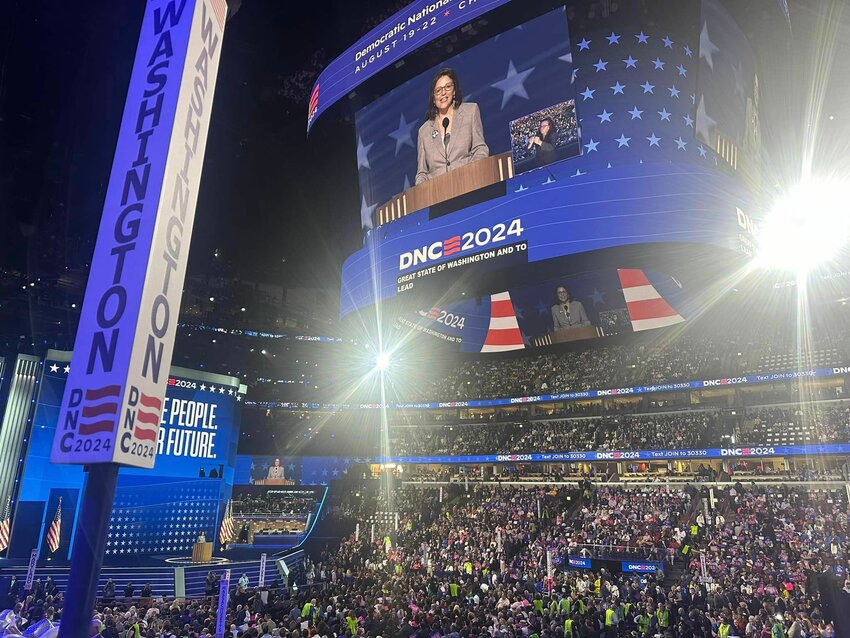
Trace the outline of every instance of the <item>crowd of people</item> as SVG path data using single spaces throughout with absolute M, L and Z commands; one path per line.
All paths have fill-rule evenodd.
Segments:
M 721 445 L 723 435 L 729 436 L 732 432 L 716 411 L 698 411 L 681 413 L 585 419 L 532 421 L 524 423 L 488 424 L 472 424 L 426 428 L 399 428 L 391 431 L 390 450 L 397 456 L 498 454 L 507 451 L 516 454 L 539 452 L 603 450 L 688 449 Z
M 390 497 L 363 499 L 378 509 L 398 512 L 374 535 L 354 534 L 318 553 L 309 578 L 300 588 L 251 588 L 246 576 L 236 581 L 226 621 L 227 638 L 360 638 L 616 638 L 623 635 L 638 638 L 833 638 L 836 613 L 850 591 L 848 503 L 841 492 L 812 492 L 797 488 L 748 488 L 739 484 L 716 496 L 714 508 L 706 515 L 704 492 L 593 487 L 586 482 L 577 489 L 540 486 L 452 488 L 401 487 Z M 212 597 L 196 601 L 100 601 L 91 634 L 105 638 L 194 638 L 215 635 L 215 602 Z M 569 557 L 593 556 L 592 560 L 634 557 L 664 559 L 667 573 L 629 574 L 598 560 L 587 569 L 568 569 Z M 26 596 L 13 610 L 25 627 L 61 613 L 61 592 L 52 597 Z M 332 509 L 354 499 L 344 494 Z
M 316 507 L 316 498 L 312 495 L 295 494 L 273 489 L 262 493 L 251 491 L 234 492 L 232 503 L 233 515 L 267 514 L 284 515 L 306 515 Z

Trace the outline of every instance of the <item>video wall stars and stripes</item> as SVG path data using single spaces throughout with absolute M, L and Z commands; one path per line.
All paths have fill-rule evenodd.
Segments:
M 2 519 L 0 519 L 0 552 L 5 551 L 9 546 L 11 538 L 11 520 L 10 516 L 11 498 L 8 498 L 3 512 Z
M 627 308 L 631 320 L 632 328 L 635 332 L 670 326 L 686 321 L 658 291 L 650 282 L 643 270 L 637 269 L 619 269 L 618 274 L 620 279 Z

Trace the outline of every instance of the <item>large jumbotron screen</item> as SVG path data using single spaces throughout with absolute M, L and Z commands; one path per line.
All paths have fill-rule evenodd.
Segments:
M 662 0 L 652 3 L 621 3 L 609 12 L 594 2 L 496 2 L 466 22 L 459 19 L 459 2 L 441 2 L 438 12 L 414 2 L 364 37 L 350 51 L 370 51 L 366 65 L 349 71 L 347 90 L 366 80 L 356 107 L 355 130 L 364 247 L 349 257 L 343 267 L 340 312 L 342 318 L 383 304 L 383 317 L 469 351 L 499 351 L 543 344 L 557 328 L 553 313 L 561 285 L 584 306 L 588 322 L 605 334 L 667 326 L 689 318 L 678 273 L 632 258 L 641 249 L 645 257 L 671 246 L 697 246 L 717 256 L 707 267 L 718 275 L 725 264 L 752 253 L 754 218 L 759 218 L 759 178 L 755 160 L 760 150 L 758 79 L 751 45 L 719 0 Z M 473 139 L 469 157 L 464 157 L 464 131 L 446 140 L 439 116 L 427 120 L 426 109 L 440 69 L 451 67 L 462 90 L 462 104 Z M 452 28 L 415 47 L 390 28 L 425 8 L 435 29 L 450 20 Z M 498 175 L 481 182 L 469 176 L 489 161 Z M 558 129 L 548 149 L 534 143 L 545 126 Z M 509 322 L 512 336 L 488 339 L 491 327 Z M 382 57 L 369 42 L 404 45 L 403 56 L 390 44 Z M 311 101 L 311 122 L 328 105 Z M 460 168 L 445 168 L 453 157 L 463 158 Z M 609 251 L 605 263 L 591 257 Z

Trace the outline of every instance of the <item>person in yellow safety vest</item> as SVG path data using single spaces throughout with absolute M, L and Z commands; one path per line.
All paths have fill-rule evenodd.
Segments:
M 467 574 L 471 574 L 473 569 L 473 565 L 470 561 L 466 561 L 464 564 L 464 569 Z
M 456 583 L 451 583 L 449 586 L 451 598 L 457 598 L 458 596 L 458 586 Z
M 641 609 L 635 617 L 635 621 L 637 628 L 639 636 L 646 636 L 649 632 L 651 624 L 651 619 L 645 610 Z
M 598 596 L 599 594 L 600 596 L 601 588 L 601 578 L 597 578 L 594 583 L 593 593 Z
M 615 610 L 611 607 L 608 607 L 605 611 L 605 624 L 606 628 L 614 628 L 618 625 L 619 621 L 618 617 Z
M 690 529 L 691 533 L 691 536 L 697 536 L 699 531 L 699 527 L 694 523 L 695 524 L 692 524 Z
M 576 638 L 575 626 L 575 622 L 573 618 L 569 618 L 565 620 L 564 627 L 564 634 L 565 638 Z
M 664 603 L 661 603 L 658 610 L 656 612 L 656 617 L 658 621 L 659 629 L 663 630 L 669 628 L 669 610 Z
M 570 614 L 572 607 L 572 601 L 568 596 L 564 596 L 560 601 L 559 605 L 561 610 L 561 613 Z
M 718 638 L 728 638 L 731 626 L 725 618 L 719 623 L 718 629 Z

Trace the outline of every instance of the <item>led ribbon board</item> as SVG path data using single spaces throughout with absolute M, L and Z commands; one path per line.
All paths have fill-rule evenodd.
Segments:
M 479 16 L 505 4 L 511 0 L 418 0 L 398 12 L 370 31 L 331 63 L 322 71 L 312 89 L 308 106 L 307 131 L 309 131 L 316 117 L 366 80 L 423 45 Z
M 225 0 L 149 0 L 145 11 L 75 344 L 75 348 L 51 454 L 51 462 L 83 464 L 114 462 L 137 467 L 153 468 L 159 427 L 171 360 L 227 11 Z

